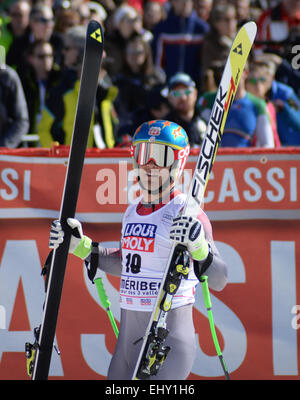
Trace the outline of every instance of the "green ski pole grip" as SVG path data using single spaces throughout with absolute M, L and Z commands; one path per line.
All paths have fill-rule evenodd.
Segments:
M 208 277 L 206 275 L 202 275 L 204 276 L 201 276 L 201 281 L 203 292 L 204 302 L 205 306 L 207 309 L 211 309 L 212 307 L 212 305 L 210 295 L 209 293 L 207 281 Z
M 110 308 L 111 304 L 106 293 L 101 277 L 99 277 L 94 280 L 98 293 L 100 300 L 104 308 L 107 310 Z
M 118 328 L 113 315 L 110 309 L 111 303 L 109 300 L 104 287 L 101 276 L 94 279 L 94 282 L 96 286 L 100 300 L 108 315 L 113 329 L 116 336 L 118 338 L 119 333 Z

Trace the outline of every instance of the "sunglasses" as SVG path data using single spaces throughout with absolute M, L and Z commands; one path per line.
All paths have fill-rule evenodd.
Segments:
M 34 20 L 35 22 L 39 22 L 45 24 L 53 23 L 54 22 L 54 18 L 46 19 L 48 18 L 41 17 L 39 18 L 35 18 Z
M 36 54 L 35 57 L 37 57 L 39 59 L 53 58 L 53 54 Z
M 173 97 L 177 98 L 183 96 L 183 95 L 187 96 L 193 92 L 195 90 L 191 89 L 179 89 L 177 90 L 171 90 L 170 93 Z
M 257 85 L 258 82 L 265 82 L 266 80 L 266 78 L 265 77 L 261 77 L 255 78 L 257 77 L 253 77 L 249 78 L 249 83 L 254 84 L 252 85 Z
M 141 55 L 145 53 L 144 50 L 128 50 L 127 53 L 127 55 L 132 56 L 136 56 Z

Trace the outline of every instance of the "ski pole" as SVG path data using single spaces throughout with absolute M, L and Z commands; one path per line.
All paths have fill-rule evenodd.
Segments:
M 208 277 L 206 275 L 202 275 L 200 280 L 202 288 L 204 301 L 205 306 L 207 310 L 210 327 L 212 336 L 217 354 L 220 360 L 225 376 L 227 380 L 230 380 L 230 378 L 225 361 L 222 354 L 218 340 L 215 328 L 213 316 L 212 311 L 212 305 L 207 281 Z
M 111 304 L 109 300 L 104 287 L 103 282 L 101 277 L 98 277 L 94 279 L 94 280 L 101 303 L 106 311 L 109 317 L 112 327 L 117 339 L 119 332 L 114 317 L 110 308 Z

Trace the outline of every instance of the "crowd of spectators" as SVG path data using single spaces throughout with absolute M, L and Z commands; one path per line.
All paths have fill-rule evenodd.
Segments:
M 104 28 L 104 55 L 98 82 L 95 107 L 87 146 L 101 148 L 128 147 L 135 130 L 140 123 L 153 119 L 168 119 L 178 123 L 186 129 L 193 147 L 201 146 L 219 82 L 232 41 L 240 26 L 247 21 L 255 21 L 258 26 L 257 36 L 226 123 L 221 146 L 234 147 L 262 147 L 299 146 L 300 140 L 300 0 L 277 1 L 257 0 L 112 0 L 0 0 L 0 62 L 0 146 L 12 148 L 34 146 L 51 147 L 54 143 L 70 145 L 75 116 L 87 24 L 92 19 L 98 20 Z

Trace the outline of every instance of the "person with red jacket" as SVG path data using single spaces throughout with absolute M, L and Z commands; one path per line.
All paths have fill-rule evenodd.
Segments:
M 258 31 L 256 41 L 270 41 L 279 43 L 283 41 L 288 39 L 292 30 L 300 30 L 300 1 L 296 0 L 286 0 L 280 2 L 276 7 L 270 8 L 263 12 L 259 18 L 257 22 L 258 27 Z

